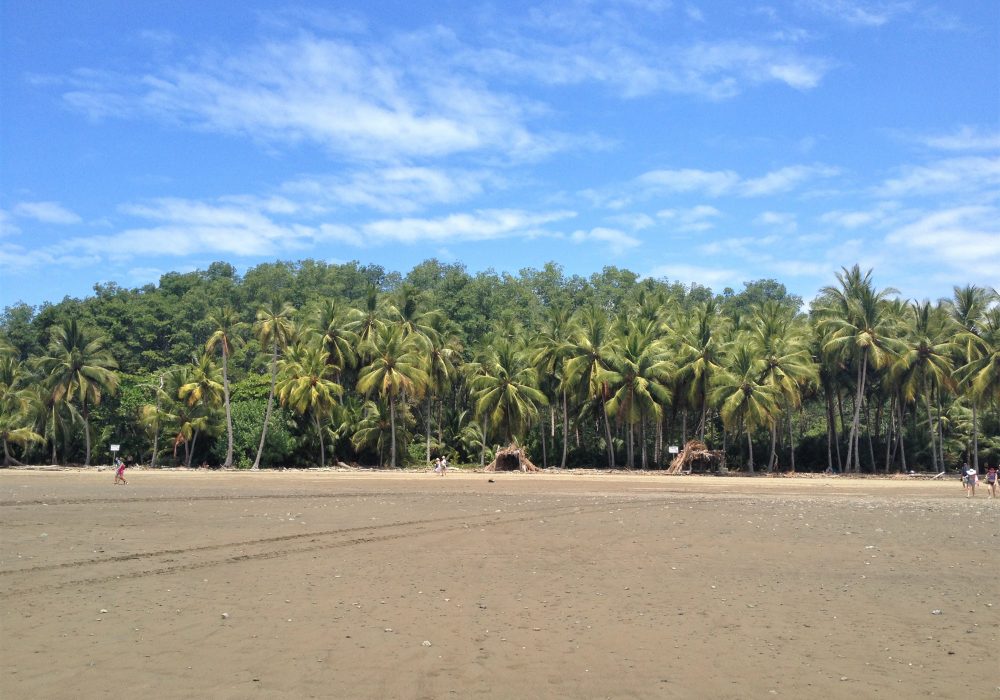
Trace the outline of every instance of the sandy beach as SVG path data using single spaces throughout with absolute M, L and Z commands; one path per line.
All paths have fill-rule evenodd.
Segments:
M 128 470 L 128 486 L 113 486 L 113 471 L 0 471 L 0 694 L 5 698 L 177 697 L 490 698 L 983 698 L 1000 696 L 1000 500 L 966 499 L 957 479 L 730 478 L 627 475 L 323 472 L 222 473 Z

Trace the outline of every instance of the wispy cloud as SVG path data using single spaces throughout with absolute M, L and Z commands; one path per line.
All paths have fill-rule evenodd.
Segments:
M 969 275 L 976 275 L 984 282 L 994 286 L 1000 286 L 1000 209 L 994 206 L 966 206 L 946 209 L 927 213 L 911 223 L 899 227 L 887 235 L 885 240 L 891 246 L 919 255 L 924 263 L 930 263 L 933 269 L 940 270 L 943 265 L 951 268 L 952 276 L 958 275 L 957 279 L 967 279 Z
M 686 284 L 696 284 L 710 287 L 716 289 L 725 286 L 737 286 L 741 277 L 746 277 L 745 272 L 723 266 L 707 265 L 696 265 L 680 263 L 668 263 L 652 267 L 644 276 L 654 278 L 666 278 L 671 281 L 676 281 Z
M 964 125 L 950 133 L 941 134 L 918 137 L 914 139 L 932 148 L 951 151 L 993 151 L 1000 150 L 1000 130 L 989 131 L 985 129 Z
M 753 223 L 762 226 L 781 230 L 789 232 L 797 230 L 797 218 L 795 214 L 790 212 L 785 212 L 765 211 L 754 218 Z
M 889 198 L 911 197 L 947 193 L 972 193 L 1000 186 L 1000 157 L 969 156 L 938 161 L 927 165 L 901 167 L 899 176 L 884 181 L 875 191 L 878 196 Z
M 366 224 L 361 228 L 367 242 L 380 244 L 392 242 L 410 244 L 433 242 L 437 244 L 466 241 L 478 241 L 512 237 L 527 237 L 550 234 L 545 226 L 574 217 L 574 212 L 565 210 L 539 213 L 513 209 L 489 209 L 465 213 L 458 213 L 436 218 L 407 218 L 382 220 Z
M 681 232 L 697 232 L 709 230 L 714 227 L 716 219 L 723 214 L 716 208 L 706 205 L 698 205 L 693 207 L 681 209 L 665 209 L 657 212 L 657 217 L 666 222 L 675 230 Z
M 69 225 L 81 222 L 81 217 L 56 202 L 46 201 L 38 201 L 34 202 L 22 202 L 15 205 L 12 210 L 13 214 L 18 217 L 33 219 L 43 223 L 62 225 Z
M 583 244 L 590 243 L 595 243 L 607 248 L 614 254 L 619 255 L 630 249 L 640 246 L 641 241 L 620 230 L 603 227 L 596 227 L 588 231 L 578 230 L 571 234 L 571 238 L 574 242 Z
M 847 0 L 799 0 L 802 5 L 829 17 L 851 25 L 867 27 L 879 27 L 885 25 L 898 15 L 908 12 L 912 9 L 912 3 L 895 1 Z

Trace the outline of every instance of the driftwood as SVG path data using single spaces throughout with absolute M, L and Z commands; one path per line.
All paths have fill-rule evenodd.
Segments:
M 498 450 L 493 461 L 485 467 L 484 471 L 488 472 L 505 471 L 512 471 L 533 472 L 539 471 L 539 468 L 531 462 L 521 447 L 512 444 L 505 448 Z
M 706 444 L 697 440 L 690 440 L 685 444 L 683 449 L 675 456 L 667 470 L 667 474 L 676 474 L 684 472 L 695 472 L 718 471 L 725 466 L 725 456 L 723 451 L 715 450 L 709 450 Z

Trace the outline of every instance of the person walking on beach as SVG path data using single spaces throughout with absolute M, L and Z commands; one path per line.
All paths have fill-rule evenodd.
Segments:
M 975 496 L 975 489 L 978 482 L 978 474 L 974 468 L 969 467 L 965 472 L 966 486 L 966 498 L 973 497 Z
M 120 458 L 116 458 L 115 463 L 116 468 L 115 485 L 121 484 L 126 486 L 127 482 L 124 476 L 124 472 L 127 466 L 124 460 Z
M 995 499 L 998 495 L 998 480 L 1000 480 L 1000 476 L 998 476 L 998 470 L 997 466 L 991 466 L 987 465 L 986 480 L 989 497 Z
M 436 475 L 440 476 L 442 473 L 442 457 L 436 457 L 434 465 L 434 471 Z
M 448 464 L 446 456 L 441 456 L 441 475 L 444 476 L 447 474 Z

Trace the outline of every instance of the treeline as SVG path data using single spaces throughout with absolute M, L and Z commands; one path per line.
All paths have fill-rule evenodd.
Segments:
M 462 265 L 426 260 L 404 276 L 381 267 L 307 261 L 258 265 L 242 276 L 222 261 L 201 272 L 166 274 L 155 284 L 136 289 L 96 284 L 93 296 L 34 307 L 22 304 L 6 307 L 0 320 L 0 429 L 5 465 L 17 462 L 87 463 L 108 461 L 110 444 L 121 444 L 122 454 L 144 463 L 226 466 L 245 468 L 322 465 L 335 461 L 387 466 L 426 463 L 439 453 L 458 463 L 486 463 L 498 446 L 517 441 L 542 465 L 656 469 L 670 461 L 669 447 L 696 438 L 726 451 L 729 468 L 869 472 L 921 469 L 940 471 L 967 460 L 975 465 L 1000 460 L 1000 301 L 995 290 L 956 286 L 953 298 L 932 303 L 900 300 L 894 290 L 877 288 L 870 271 L 843 268 L 808 306 L 773 279 L 748 282 L 739 292 L 646 278 L 612 266 L 588 277 L 566 276 L 555 263 L 513 274 L 488 271 L 470 275 Z

